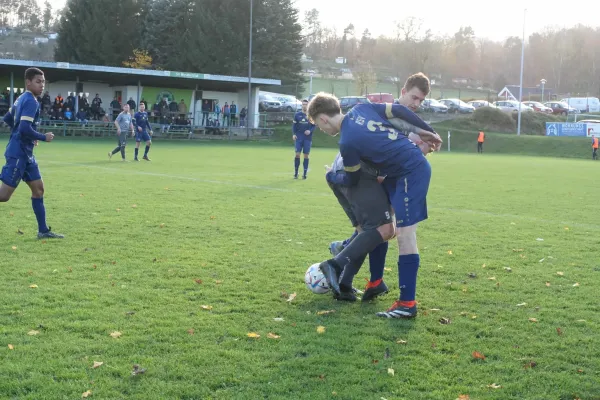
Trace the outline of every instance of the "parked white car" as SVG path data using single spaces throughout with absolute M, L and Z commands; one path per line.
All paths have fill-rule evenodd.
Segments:
M 519 109 L 519 102 L 515 100 L 508 100 L 504 101 L 496 101 L 494 104 L 496 107 L 504 112 L 511 113 L 518 113 Z M 521 104 L 521 112 L 533 112 L 534 109 L 522 103 Z

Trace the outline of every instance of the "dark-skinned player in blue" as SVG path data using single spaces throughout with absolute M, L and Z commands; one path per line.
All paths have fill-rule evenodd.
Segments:
M 312 143 L 312 136 L 315 128 L 314 124 L 310 122 L 306 114 L 308 104 L 308 100 L 302 100 L 302 111 L 300 111 L 295 114 L 292 128 L 293 130 L 293 139 L 295 143 L 295 155 L 294 164 L 295 170 L 294 179 L 298 179 L 298 172 L 300 164 L 300 154 L 304 153 L 303 169 L 304 169 L 303 179 L 307 179 L 307 174 L 309 162 L 309 155 Z
M 361 161 L 368 163 L 378 169 L 391 204 L 396 215 L 396 232 L 399 248 L 398 268 L 400 297 L 386 312 L 377 313 L 378 316 L 390 318 L 414 318 L 417 314 L 417 306 L 415 302 L 417 274 L 420 263 L 416 237 L 417 224 L 427 218 L 426 197 L 431 176 L 431 167 L 418 146 L 408 138 L 410 132 L 397 131 L 388 120 L 392 118 L 399 118 L 419 128 L 416 133 L 422 141 L 437 149 L 441 146 L 441 138 L 422 120 L 407 107 L 399 104 L 358 104 L 346 115 L 342 114 L 338 99 L 325 93 L 320 93 L 311 100 L 308 109 L 309 118 L 322 130 L 333 137 L 341 132 L 339 145 L 345 171 L 328 173 L 327 180 L 332 183 L 354 186 L 359 182 Z M 349 290 L 342 282 L 338 282 L 337 271 L 351 265 L 384 241 L 389 240 L 395 233 L 386 226 L 360 232 L 342 252 L 335 257 L 322 263 L 320 267 L 334 293 Z M 429 81 L 425 75 L 417 74 L 408 78 L 419 82 L 415 86 L 422 101 L 429 91 Z
M 152 129 L 148 120 L 148 114 L 145 110 L 145 106 L 144 103 L 139 103 L 139 111 L 134 114 L 133 122 L 136 128 L 136 144 L 134 156 L 134 161 L 139 161 L 138 156 L 140 144 L 143 140 L 146 144 L 143 159 L 147 161 L 151 161 L 148 156 L 148 153 L 152 144 L 151 137 L 153 133 Z
M 46 213 L 44 203 L 44 184 L 33 151 L 38 141 L 51 142 L 55 136 L 50 132 L 43 134 L 36 131 L 40 116 L 40 108 L 37 98 L 42 95 L 45 85 L 45 77 L 43 72 L 36 68 L 30 68 L 25 71 L 25 81 L 26 91 L 18 98 L 5 116 L 3 120 L 11 129 L 11 135 L 5 151 L 6 163 L 2 169 L 0 177 L 1 182 L 0 189 L 0 202 L 7 202 L 10 198 L 22 180 L 30 187 L 32 195 L 32 206 L 38 225 L 38 239 L 54 238 L 63 239 L 63 235 L 52 232 L 46 223 Z

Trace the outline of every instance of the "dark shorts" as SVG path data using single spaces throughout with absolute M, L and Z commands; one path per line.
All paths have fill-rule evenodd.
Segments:
M 376 176 L 363 170 L 359 181 L 357 185 L 350 187 L 330 184 L 330 186 L 354 227 L 360 225 L 363 230 L 375 229 L 381 226 L 392 222 L 392 210 L 386 193 L 383 186 L 377 182 Z
M 299 153 L 303 152 L 305 154 L 309 154 L 311 149 L 312 141 L 313 140 L 303 140 L 299 136 L 295 142 L 295 153 Z
M 151 140 L 151 138 L 148 132 L 145 131 L 141 132 L 137 131 L 139 132 L 136 132 L 136 142 L 140 142 L 142 141 L 146 142 Z
M 396 216 L 396 223 L 397 227 L 406 227 L 411 226 L 428 218 L 426 199 L 427 194 L 431 177 L 431 168 L 429 163 L 425 160 L 420 166 L 410 173 L 398 178 L 386 178 L 383 183 Z
M 41 176 L 38 165 L 33 156 L 30 160 L 28 157 L 18 158 L 6 157 L 6 163 L 2 169 L 0 180 L 7 185 L 14 188 L 18 186 L 21 180 L 29 182 L 41 179 Z

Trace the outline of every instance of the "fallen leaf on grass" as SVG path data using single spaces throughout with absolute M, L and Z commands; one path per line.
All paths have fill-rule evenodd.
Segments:
M 560 276 L 564 276 L 564 273 L 559 271 L 559 272 L 556 273 L 556 275 Z
M 512 272 L 512 269 L 509 267 L 504 267 L 504 270 L 507 272 Z
M 446 253 L 448 253 L 448 255 L 452 255 L 453 254 L 452 250 L 450 250 Z
M 482 264 L 482 268 L 486 268 L 486 264 Z
M 389 367 L 387 371 L 390 376 L 394 376 L 395 372 L 394 369 L 390 368 Z
M 148 370 L 144 368 L 139 368 L 141 367 L 137 364 L 134 364 L 133 367 L 132 376 L 135 376 L 143 374 Z
M 470 400 L 470 396 L 468 395 L 462 394 L 455 400 Z M 514 226 L 514 223 L 510 223 L 513 224 Z
M 503 386 L 499 385 L 498 385 L 494 383 L 491 384 L 486 386 L 489 388 L 496 389 L 502 388 L 501 387 Z
M 38 288 L 38 285 L 37 284 L 33 284 L 28 287 L 30 288 L 34 288 L 32 289 Z
M 379 362 L 380 361 L 376 359 L 372 359 L 372 364 L 378 364 Z
M 477 351 L 473 351 L 472 356 L 474 359 L 478 359 L 485 360 L 486 357 L 481 353 Z
M 273 333 L 268 333 L 267 337 L 270 339 L 279 339 L 280 337 L 280 335 L 277 335 Z
M 195 279 L 194 281 L 196 282 L 194 283 L 201 284 L 204 282 L 200 279 Z
M 545 258 L 543 258 L 539 260 L 539 263 L 541 263 L 545 261 Z
M 212 310 L 213 307 L 209 305 L 203 305 L 200 307 L 204 310 Z
M 36 330 L 32 330 L 27 333 L 30 336 L 34 336 L 39 334 L 40 332 Z
M 14 346 L 12 344 L 8 344 L 8 349 L 10 350 L 14 350 Z
M 578 368 L 577 373 L 583 373 L 584 372 L 583 369 L 579 369 Z
M 333 313 L 335 313 L 335 310 L 322 310 L 324 311 L 319 311 L 315 314 L 320 315 L 325 315 Z
M 524 369 L 533 368 L 537 366 L 537 363 L 534 361 L 532 361 L 528 363 L 523 366 Z
M 452 321 L 448 318 L 441 318 L 440 320 L 439 318 L 439 323 L 442 324 L 450 324 L 451 322 Z
M 87 398 L 92 395 L 92 391 L 90 390 L 87 391 L 83 393 L 82 394 L 82 398 Z
M 442 311 L 440 309 L 434 308 L 432 308 L 428 310 L 432 311 Z
M 575 283 L 574 285 L 573 283 L 573 287 L 578 287 L 581 285 L 579 283 Z
M 324 326 L 318 326 L 316 330 L 317 330 L 317 333 L 321 334 L 325 333 L 326 329 Z
M 291 302 L 296 298 L 296 294 L 295 292 L 290 295 L 289 296 L 287 300 L 287 302 Z
M 122 337 L 122 333 L 118 331 L 113 331 L 115 332 L 110 333 L 110 336 L 115 339 L 120 337 L 121 335 Z
M 558 335 L 561 336 L 563 333 L 560 327 L 557 327 L 556 330 Z
M 137 208 L 137 206 L 138 205 L 134 204 L 133 203 L 132 208 Z
M 210 220 L 215 220 L 216 218 L 216 216 L 210 216 Z
M 550 282 L 546 282 L 545 284 L 548 288 L 549 287 L 551 286 Z
M 164 228 L 165 224 L 163 223 L 162 222 L 159 226 L 160 228 Z
M 116 211 L 119 212 L 122 210 L 119 208 L 117 208 Z
M 187 330 L 187 333 L 190 335 L 194 335 L 194 330 L 195 329 L 191 328 Z
M 279 322 L 283 322 L 284 320 L 284 318 L 278 317 L 277 317 L 273 319 L 274 321 Z
M 17 234 L 22 235 L 25 233 L 19 229 L 17 230 Z
M 92 369 L 94 369 L 98 368 L 103 365 L 103 362 L 94 361 L 93 364 Z
M 521 303 L 516 305 L 518 307 L 526 306 L 528 304 L 526 303 Z
M 540 241 L 544 241 L 544 239 L 542 238 L 538 238 L 535 240 Z
M 218 285 L 223 283 L 223 281 L 221 280 L 215 280 L 215 284 L 217 284 Z
M 529 322 L 537 323 L 539 321 L 535 318 L 529 318 L 529 320 L 528 318 Z
M 260 338 L 260 335 L 257 333 L 253 332 L 249 332 L 248 334 L 247 332 L 247 337 L 252 338 Z
M 496 280 L 496 277 L 490 277 L 487 279 L 492 280 Z
M 405 344 L 408 342 L 405 340 L 400 339 L 395 342 L 398 344 Z
M 17 250 L 17 246 L 12 246 L 12 250 L 15 251 Z
M 393 270 L 390 268 L 384 268 L 384 271 L 390 272 Z

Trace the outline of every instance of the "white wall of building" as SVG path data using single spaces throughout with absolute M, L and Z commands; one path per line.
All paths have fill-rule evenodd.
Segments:
M 254 118 L 253 125 L 250 126 L 254 128 L 259 128 L 259 97 L 260 87 L 253 87 L 252 89 L 253 105 L 252 103 L 253 111 L 248 110 L 248 120 L 252 115 Z M 241 108 L 248 106 L 248 90 L 242 90 L 238 92 L 238 94 L 240 101 L 238 104 L 238 109 L 241 110 Z

